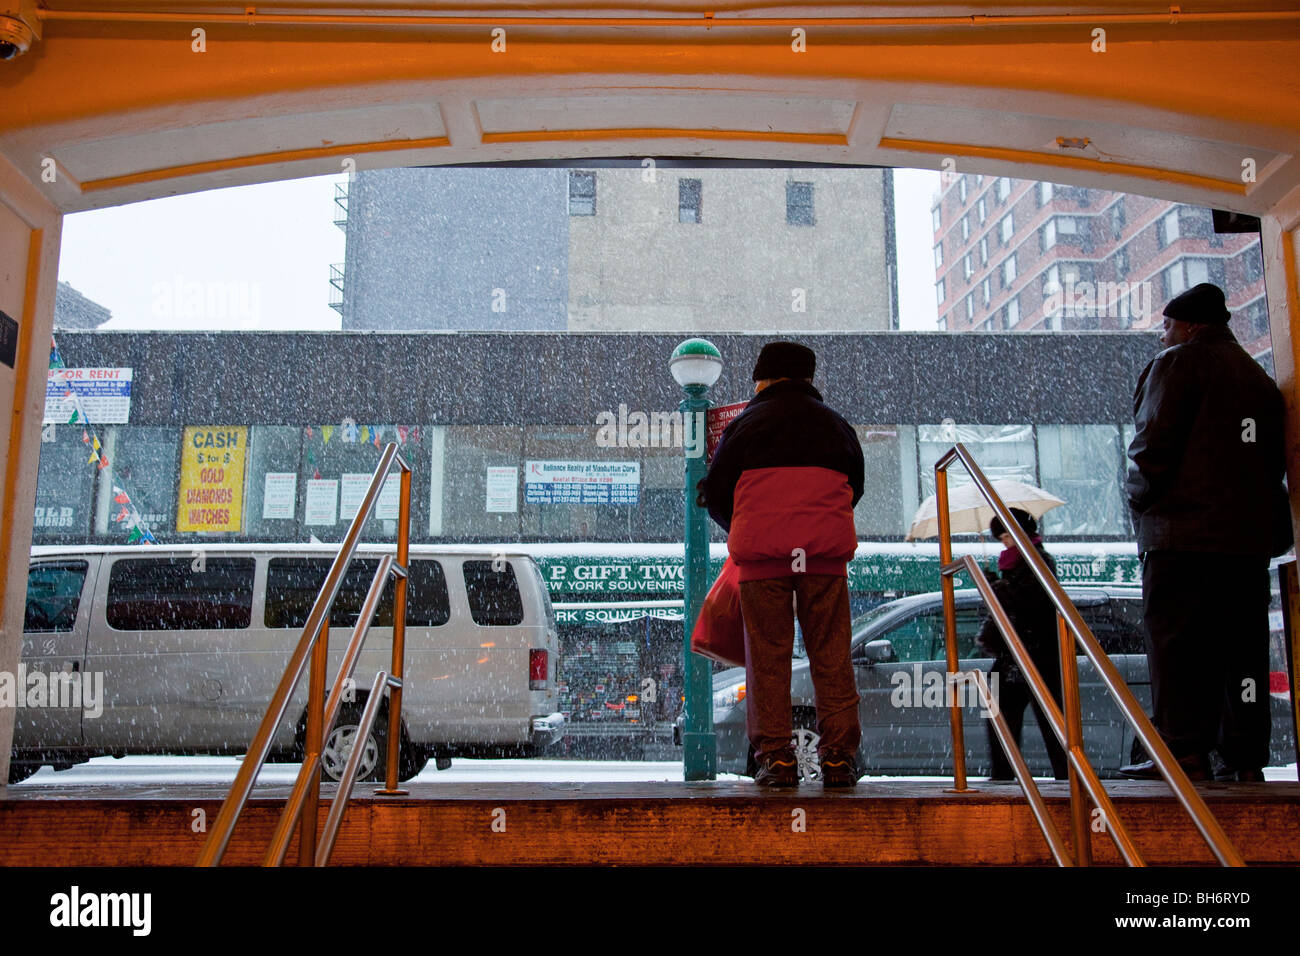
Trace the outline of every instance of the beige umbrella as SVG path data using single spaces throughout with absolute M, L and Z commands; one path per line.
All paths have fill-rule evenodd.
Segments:
M 949 490 L 949 508 L 952 533 L 970 532 L 981 533 L 986 530 L 995 513 L 973 483 L 967 483 Z M 1038 518 L 1051 509 L 1066 504 L 1063 500 L 1037 487 L 1009 479 L 999 479 L 992 482 L 995 491 L 1009 508 L 1019 508 Z M 914 516 L 905 540 L 914 540 L 938 537 L 937 496 L 931 495 L 923 501 Z

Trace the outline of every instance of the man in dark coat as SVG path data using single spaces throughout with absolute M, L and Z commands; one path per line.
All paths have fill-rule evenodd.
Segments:
M 855 757 L 860 741 L 856 680 L 850 660 L 850 624 L 846 569 L 858 546 L 852 510 L 863 494 L 864 460 L 853 426 L 826 405 L 812 383 L 816 357 L 810 349 L 789 341 L 765 344 L 753 373 L 756 395 L 724 432 L 702 487 L 710 514 L 728 533 L 728 551 L 739 570 L 741 605 L 746 629 L 747 729 L 760 766 L 754 778 L 762 786 L 798 786 L 798 771 L 793 749 L 790 694 L 794 615 L 796 609 L 816 694 L 820 765 L 824 787 L 853 786 L 861 775 Z
M 1145 624 L 1155 726 L 1192 780 L 1210 778 L 1209 752 L 1217 746 L 1229 773 L 1242 780 L 1260 779 L 1269 754 L 1268 641 L 1269 557 L 1285 549 L 1278 536 L 1290 534 L 1282 482 L 1285 469 L 1283 399 L 1274 382 L 1237 342 L 1229 328 L 1224 292 L 1205 282 L 1175 297 L 1164 309 L 1164 349 L 1143 370 L 1134 396 L 1136 434 L 1127 452 L 1131 462 L 1126 487 L 1142 557 Z M 1151 761 L 1121 769 L 1130 776 L 1153 779 L 1159 773 Z
M 1006 611 L 1016 633 L 1060 708 L 1062 697 L 1060 659 L 1055 607 L 999 518 L 995 516 L 990 523 L 990 533 L 1001 541 L 1005 549 L 998 558 L 1000 577 L 991 584 L 999 601 Z M 1017 745 L 1021 744 L 1024 711 L 1032 704 L 1056 780 L 1068 779 L 1068 765 L 1065 753 L 991 615 L 986 615 L 976 642 L 995 659 L 990 673 L 997 676 L 997 704 Z M 992 720 L 987 720 L 987 727 L 992 768 L 990 775 L 991 780 L 1014 780 L 1012 766 L 997 738 Z M 1011 508 L 1012 513 L 1055 576 L 1056 562 L 1043 546 L 1036 520 L 1026 510 Z

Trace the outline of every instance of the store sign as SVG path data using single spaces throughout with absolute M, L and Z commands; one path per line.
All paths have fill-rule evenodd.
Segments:
M 605 608 L 597 604 L 589 608 L 577 608 L 555 609 L 556 624 L 587 626 L 600 626 L 630 623 L 647 618 L 679 622 L 683 620 L 682 608 Z
M 214 426 L 210 427 L 187 427 L 183 434 L 183 446 L 176 528 L 177 532 L 237 532 L 241 530 L 247 435 L 247 427 Z
M 725 429 L 748 405 L 748 401 L 708 408 L 706 415 L 706 459 L 711 461 Z
M 488 466 L 486 470 L 486 498 L 485 509 L 487 513 L 518 513 L 518 467 Z
M 75 411 L 77 423 L 104 424 L 126 424 L 129 418 L 133 369 L 126 367 L 110 368 L 73 368 L 49 369 L 47 377 L 44 423 L 65 424 L 73 421 Z M 75 398 L 68 396 L 69 391 L 74 392 Z
M 640 462 L 527 461 L 525 471 L 525 504 L 602 504 L 635 505 L 639 500 L 640 478 Z
M 678 597 L 684 596 L 684 560 L 678 555 L 657 555 L 616 557 L 538 555 L 536 559 L 551 594 L 604 594 L 621 596 Z M 939 563 L 937 555 L 878 552 L 863 549 L 848 566 L 848 583 L 851 591 L 917 593 L 940 589 Z M 1094 584 L 1139 585 L 1142 577 L 1136 554 L 1105 552 L 1078 554 L 1053 552 L 1061 582 L 1068 584 Z M 980 561 L 982 566 L 994 565 L 999 548 L 992 548 Z M 710 561 L 709 581 L 721 571 L 721 557 Z M 958 573 L 957 587 L 973 587 L 968 574 Z
M 297 474 L 293 472 L 281 473 L 268 473 L 264 476 L 263 519 L 290 519 L 294 518 L 297 484 Z

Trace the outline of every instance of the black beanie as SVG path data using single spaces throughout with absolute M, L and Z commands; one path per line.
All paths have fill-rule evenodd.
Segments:
M 1223 290 L 1211 283 L 1201 283 L 1181 293 L 1170 301 L 1163 311 L 1163 315 L 1175 320 L 1196 324 L 1219 325 L 1226 324 L 1230 317 Z
M 780 341 L 768 343 L 762 348 L 753 372 L 753 381 L 784 378 L 801 379 L 813 379 L 815 369 L 815 353 L 810 349 L 797 343 Z
M 1035 518 L 1025 510 L 1017 508 L 1010 508 L 1011 513 L 1024 531 L 1032 537 L 1038 533 L 1038 527 Z M 994 538 L 999 538 L 1006 530 L 1001 520 L 995 515 L 991 521 L 989 531 Z

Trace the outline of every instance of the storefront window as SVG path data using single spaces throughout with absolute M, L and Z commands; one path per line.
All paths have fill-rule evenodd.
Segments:
M 1122 506 L 1120 481 L 1122 458 L 1119 429 L 1113 425 L 1055 425 L 1038 427 L 1039 465 L 1043 488 L 1064 500 L 1066 504 L 1045 513 L 1042 524 L 1043 533 L 1055 537 L 1069 536 L 1124 535 L 1127 531 Z
M 864 464 L 864 493 L 853 514 L 858 538 L 896 536 L 906 531 L 904 522 L 911 516 L 904 513 L 904 505 L 900 492 L 900 452 L 899 429 L 895 426 L 860 425 L 854 427 L 863 450 Z
M 93 486 L 97 464 L 88 462 L 90 448 L 82 441 L 84 430 L 77 425 L 46 425 L 43 429 L 32 537 L 37 541 L 50 541 L 62 538 L 85 539 L 90 527 Z
M 521 475 L 522 429 L 518 426 L 450 426 L 434 430 L 430 450 L 431 471 L 428 485 L 430 492 L 429 533 L 431 537 L 449 540 L 518 540 L 523 492 Z
M 424 497 L 415 491 L 430 481 L 424 440 L 429 429 L 420 426 L 359 424 L 347 422 L 336 425 L 307 426 L 301 429 L 302 455 L 297 481 L 298 498 L 294 509 L 299 513 L 303 533 L 313 535 L 323 541 L 341 541 L 360 506 L 386 444 L 394 440 L 412 468 L 412 525 L 422 527 L 427 515 Z M 393 468 L 362 535 L 367 540 L 391 540 L 396 537 L 399 508 L 399 470 Z M 287 460 L 288 436 L 270 436 L 263 454 Z M 283 493 L 273 488 L 273 514 L 284 515 Z M 261 513 L 266 514 L 267 471 L 258 478 L 262 485 Z M 264 520 L 280 522 L 282 518 Z
M 917 425 L 921 497 L 934 494 L 934 463 L 957 442 L 963 443 L 989 480 L 1009 478 L 1033 485 L 1037 484 L 1035 445 L 1032 425 L 967 425 L 945 423 L 937 425 Z M 956 464 L 948 469 L 950 489 L 970 482 L 969 476 L 963 466 Z
M 127 540 L 126 520 L 120 520 L 125 506 L 138 514 L 144 526 L 154 535 L 171 534 L 175 529 L 181 432 L 179 428 L 128 426 L 108 426 L 102 430 L 102 454 L 110 463 L 98 472 L 98 487 L 96 499 L 95 535 L 116 542 Z M 130 504 L 116 500 L 124 494 Z

